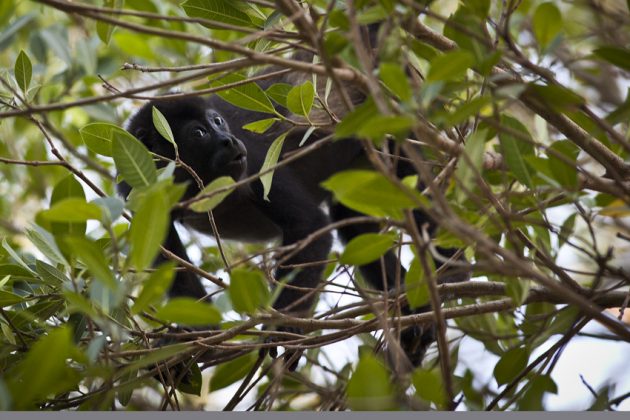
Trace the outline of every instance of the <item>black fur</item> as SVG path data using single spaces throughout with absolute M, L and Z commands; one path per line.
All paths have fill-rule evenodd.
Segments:
M 263 241 L 280 239 L 283 245 L 291 245 L 330 223 L 359 215 L 355 211 L 331 201 L 329 194 L 318 185 L 337 171 L 365 165 L 365 158 L 361 144 L 352 138 L 341 141 L 330 142 L 307 156 L 275 170 L 269 201 L 264 200 L 261 182 L 256 181 L 238 189 L 226 198 L 213 212 L 221 238 L 248 241 Z M 243 125 L 273 116 L 267 114 L 240 109 L 224 101 L 216 95 L 207 99 L 192 97 L 172 100 L 158 99 L 145 104 L 130 120 L 128 129 L 154 153 L 170 158 L 174 158 L 173 146 L 160 136 L 153 126 L 151 112 L 153 106 L 157 107 L 167 119 L 173 131 L 181 159 L 197 173 L 204 185 L 223 175 L 230 175 L 236 180 L 259 172 L 268 149 L 273 140 L 289 127 L 278 122 L 266 133 L 258 134 L 242 129 Z M 380 290 L 395 288 L 396 272 L 400 270 L 402 282 L 405 272 L 391 251 L 383 259 L 385 267 L 377 262 L 360 267 L 361 273 L 372 287 Z M 434 339 L 434 328 L 409 327 L 401 335 L 401 344 L 413 365 L 420 364 L 426 348 Z M 315 296 L 313 292 L 284 287 L 274 305 L 276 309 L 297 315 L 305 315 L 310 312 Z M 333 236 L 329 233 L 320 236 L 286 261 L 285 265 L 322 261 L 328 257 Z M 168 295 L 203 298 L 205 291 L 196 275 L 180 270 Z M 321 280 L 324 264 L 308 266 L 296 272 L 290 284 L 308 289 L 316 288 Z M 185 211 L 173 213 L 173 218 L 201 232 L 213 234 L 206 215 Z M 337 232 L 344 243 L 363 233 L 379 231 L 377 224 L 348 225 Z M 180 257 L 189 259 L 175 229 L 172 225 L 165 246 Z M 200 190 L 187 171 L 179 167 L 175 173 L 176 181 L 191 181 L 185 199 L 193 196 Z M 285 141 L 282 154 L 297 150 L 304 132 L 292 131 Z M 399 177 L 413 173 L 411 166 L 401 161 L 398 167 Z M 279 281 L 290 273 L 291 269 L 279 268 L 274 275 Z M 467 279 L 469 273 L 460 273 L 445 281 L 459 281 Z M 427 222 L 427 218 L 420 212 L 414 212 L 419 226 Z M 276 81 L 291 82 L 286 78 L 262 82 L 264 88 Z M 319 139 L 317 132 L 312 135 L 307 144 Z M 330 212 L 325 212 L 320 206 L 327 201 Z M 358 94 L 353 99 L 360 102 L 362 96 Z M 453 250 L 443 250 L 448 254 Z

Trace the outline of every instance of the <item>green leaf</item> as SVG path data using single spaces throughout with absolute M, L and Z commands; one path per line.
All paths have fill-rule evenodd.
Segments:
M 238 7 L 240 2 L 233 0 L 186 0 L 181 6 L 189 17 L 200 18 L 232 25 L 251 27 L 255 26 L 250 16 Z
M 483 108 L 491 103 L 491 98 L 486 96 L 475 98 L 465 103 L 458 108 L 454 111 L 445 113 L 444 117 L 444 121 L 450 126 L 456 125 L 466 120 L 472 116 L 477 114 Z
M 144 355 L 125 366 L 118 372 L 119 377 L 123 377 L 133 371 L 136 371 L 142 368 L 156 364 L 176 355 L 180 355 L 188 350 L 189 346 L 187 343 L 179 343 L 161 347 L 148 354 Z
M 329 32 L 325 35 L 323 47 L 327 55 L 331 56 L 331 57 L 343 51 L 345 47 L 350 44 L 347 37 L 340 33 L 335 31 L 336 32 Z
M 344 264 L 355 265 L 363 265 L 377 260 L 389 250 L 394 244 L 397 237 L 393 234 L 389 234 L 367 233 L 354 238 L 346 245 L 343 253 L 340 258 L 340 262 Z
M 374 355 L 366 352 L 361 357 L 353 374 L 348 383 L 347 392 L 348 404 L 353 411 L 366 411 L 389 410 L 394 408 L 394 403 L 392 391 L 392 384 L 387 370 L 380 361 L 378 361 Z
M 67 285 L 71 284 L 70 279 L 62 272 L 55 267 L 48 264 L 40 260 L 36 260 L 36 270 L 44 282 L 51 286 L 57 287 L 63 284 Z
M 378 115 L 368 120 L 356 133 L 360 137 L 367 138 L 376 141 L 381 140 L 387 133 L 395 136 L 405 136 L 410 130 L 414 123 L 414 119 L 408 116 L 401 116 L 391 115 L 387 116 L 383 115 Z
M 155 127 L 158 132 L 162 137 L 168 141 L 174 146 L 175 150 L 177 150 L 177 145 L 174 138 L 171 128 L 168 122 L 162 113 L 154 105 L 152 108 L 152 120 Z
M 412 310 L 423 306 L 429 303 L 430 297 L 427 282 L 425 278 L 425 272 L 421 265 L 417 255 L 412 261 L 404 279 L 405 283 L 405 288 L 409 305 Z
M 103 223 L 110 223 L 114 221 L 121 216 L 124 210 L 124 204 L 123 200 L 118 197 L 98 197 L 91 202 L 91 204 L 97 205 L 101 210 L 103 214 Z
M 171 262 L 162 265 L 153 272 L 150 275 L 144 282 L 142 290 L 135 301 L 131 309 L 131 313 L 134 315 L 139 313 L 144 310 L 150 305 L 155 303 L 163 299 L 171 285 L 174 278 L 175 272 L 174 270 L 175 264 Z
M 203 381 L 201 371 L 197 363 L 193 363 L 190 367 L 186 374 L 185 380 L 180 381 L 177 385 L 177 390 L 181 392 L 187 393 L 192 395 L 201 396 L 201 392 Z
M 514 379 L 527 365 L 529 357 L 529 351 L 523 347 L 517 347 L 507 351 L 503 355 L 494 368 L 494 376 L 498 384 L 501 385 L 508 383 Z
M 190 326 L 206 326 L 218 324 L 221 320 L 221 314 L 214 306 L 204 302 L 200 302 L 188 297 L 173 298 L 157 311 L 155 315 L 157 318 L 165 321 Z
M 594 50 L 594 54 L 614 65 L 618 67 L 626 70 L 630 70 L 630 50 L 623 48 L 610 46 L 606 47 L 602 47 Z
M 431 66 L 427 75 L 427 81 L 431 82 L 442 81 L 451 81 L 465 74 L 466 70 L 472 66 L 475 62 L 474 57 L 469 51 L 463 50 L 453 50 L 437 57 L 431 61 Z
M 267 96 L 280 105 L 286 108 L 288 108 L 287 102 L 287 98 L 289 93 L 293 88 L 290 84 L 284 83 L 277 83 L 270 86 L 265 92 Z
M 218 91 L 217 94 L 226 101 L 240 108 L 248 110 L 276 114 L 275 108 L 263 90 L 254 82 L 249 82 L 224 90 Z M 211 87 L 220 87 L 228 84 L 241 82 L 247 79 L 245 76 L 235 73 L 233 73 L 219 79 L 211 82 Z
M 112 155 L 117 168 L 125 181 L 135 188 L 139 188 L 146 187 L 156 182 L 157 178 L 157 170 L 149 152 L 145 146 L 137 139 L 128 133 L 123 134 L 122 132 L 115 131 L 113 135 L 112 148 Z
M 154 189 L 146 193 L 140 200 L 138 207 L 132 220 L 129 233 L 130 251 L 130 259 L 132 263 L 138 271 L 143 270 L 151 264 L 159 252 L 161 244 L 166 238 L 167 233 L 170 220 L 169 216 L 170 208 L 167 196 L 162 189 Z
M 25 357 L 13 371 L 12 375 L 6 379 L 14 402 L 13 408 L 19 410 L 34 409 L 36 401 L 49 395 L 54 395 L 71 389 L 76 386 L 80 377 L 68 364 L 67 360 L 72 354 L 72 337 L 71 328 L 61 327 L 55 329 L 38 340 L 31 348 Z
M 255 312 L 258 308 L 263 307 L 269 304 L 270 295 L 268 286 L 264 277 L 260 271 L 255 271 L 243 269 L 236 269 L 231 272 L 230 285 L 228 290 L 228 294 L 232 303 L 234 310 L 240 313 L 246 313 L 250 314 Z
M 26 93 L 29 87 L 31 81 L 32 75 L 32 65 L 31 61 L 25 52 L 21 50 L 16 60 L 14 67 L 14 72 L 15 78 L 21 90 Z
M 402 100 L 407 101 L 412 98 L 412 91 L 407 76 L 404 71 L 402 66 L 397 63 L 384 62 L 380 65 L 379 74 L 382 81 L 388 89 Z
M 254 366 L 258 357 L 257 356 L 256 352 L 250 352 L 245 355 L 231 361 L 219 365 L 211 377 L 209 387 L 211 392 L 224 388 L 245 377 Z
M 470 135 L 466 142 L 464 150 L 464 155 L 460 156 L 459 163 L 456 172 L 456 176 L 460 184 L 464 187 L 457 190 L 457 199 L 460 203 L 464 202 L 467 196 L 466 191 L 472 192 L 477 182 L 477 173 L 481 173 L 483 161 L 483 156 L 485 145 L 486 129 L 480 131 L 476 131 Z M 466 160 L 465 156 L 469 157 Z
M 277 164 L 282 148 L 285 139 L 288 133 L 284 133 L 277 137 L 269 148 L 262 166 L 259 173 L 261 173 L 267 170 Z M 269 201 L 268 195 L 269 195 L 271 188 L 273 176 L 275 169 L 259 177 L 263 187 L 263 196 L 264 200 Z
M 205 198 L 190 205 L 190 209 L 196 212 L 207 212 L 212 210 L 222 202 L 231 193 L 236 189 L 232 188 L 220 193 L 219 193 L 207 198 Z M 216 179 L 206 186 L 202 191 L 198 193 L 196 197 L 198 197 L 209 194 L 216 190 L 233 185 L 235 182 L 230 176 L 223 176 Z
M 523 156 L 533 155 L 533 143 L 528 143 L 524 140 L 499 129 L 499 139 L 501 143 L 503 154 L 506 160 L 507 165 L 512 172 L 516 179 L 524 185 L 531 188 L 533 186 L 532 177 Z M 531 137 L 527 129 L 524 125 L 514 118 L 506 115 L 501 115 L 501 125 L 507 128 L 518 132 L 522 134 L 531 141 Z
M 541 49 L 545 49 L 554 39 L 558 35 L 562 29 L 562 16 L 560 11 L 555 4 L 549 2 L 539 5 L 535 11 L 532 20 L 532 28 L 537 41 L 541 48 Z
M 403 209 L 411 209 L 416 207 L 416 201 L 410 197 L 415 197 L 419 202 L 428 205 L 428 199 L 422 196 L 415 190 L 407 188 L 405 193 L 381 174 L 377 172 L 368 170 L 350 170 L 337 173 L 321 184 L 326 189 L 332 192 L 337 200 L 346 206 L 362 213 L 378 217 L 390 216 L 401 220 Z
M 20 296 L 10 292 L 0 290 L 0 308 L 11 306 L 15 304 L 20 303 L 24 301 L 24 298 Z
M 90 273 L 100 282 L 112 290 L 116 290 L 118 285 L 104 255 L 102 250 L 96 243 L 81 237 L 65 237 L 63 240 L 71 250 L 74 256 L 78 257 L 85 265 Z
M 65 199 L 70 198 L 77 198 L 85 200 L 85 194 L 82 185 L 76 179 L 72 173 L 57 183 L 54 188 L 52 193 L 50 202 L 52 206 Z M 77 223 L 51 223 L 51 232 L 56 235 L 63 234 L 71 234 L 81 236 L 85 234 L 86 228 L 86 223 L 81 222 Z
M 287 96 L 287 106 L 289 110 L 295 114 L 307 117 L 310 113 L 313 103 L 315 95 L 315 90 L 311 81 L 307 81 L 303 84 L 295 87 L 290 90 Z
M 584 98 L 571 90 L 559 85 L 546 85 L 528 84 L 527 90 L 539 96 L 544 103 L 559 111 L 565 111 L 568 109 L 572 109 L 584 104 L 585 102 Z
M 549 158 L 548 162 L 549 168 L 555 180 L 561 185 L 567 188 L 576 189 L 578 185 L 578 173 L 576 160 L 579 152 L 579 150 L 575 144 L 568 140 L 554 142 L 549 148 L 547 154 Z
M 352 112 L 345 116 L 341 122 L 335 126 L 335 138 L 347 138 L 357 134 L 364 126 L 367 122 L 379 115 L 373 100 L 369 99 L 362 104 L 356 107 Z
M 250 123 L 243 126 L 242 128 L 249 131 L 259 134 L 266 132 L 275 122 L 280 120 L 277 118 L 269 118 Z
M 416 394 L 424 401 L 435 403 L 438 408 L 444 407 L 447 400 L 441 375 L 438 370 L 429 370 L 420 368 L 413 371 L 412 381 L 416 390 Z
M 56 222 L 84 222 L 88 220 L 101 220 L 103 215 L 102 210 L 98 205 L 86 202 L 83 198 L 66 198 L 54 204 L 50 209 L 42 211 L 41 214 L 45 219 Z
M 67 265 L 67 262 L 56 243 L 54 237 L 48 232 L 37 225 L 33 225 L 32 229 L 27 229 L 26 233 L 29 239 L 37 248 L 40 251 L 51 261 L 58 264 Z
M 110 42 L 115 26 L 106 22 L 102 21 L 97 21 L 96 28 L 98 36 L 103 43 L 107 45 Z M 103 7 L 117 9 L 119 10 L 123 8 L 124 0 L 104 0 Z
M 85 126 L 79 130 L 81 136 L 88 149 L 95 153 L 102 155 L 112 157 L 112 147 L 113 133 L 116 131 L 123 131 L 121 128 L 112 124 L 104 123 L 93 123 Z
M 630 89 L 628 89 L 626 93 L 626 98 L 622 104 L 620 105 L 605 118 L 611 125 L 614 125 L 626 121 L 630 120 Z
M 517 305 L 521 305 L 524 301 L 528 294 L 531 285 L 529 281 L 517 278 L 507 278 L 505 284 L 506 282 L 506 292 L 507 296 L 511 298 Z
M 490 0 L 467 0 L 464 4 L 466 8 L 468 8 L 476 15 L 481 18 L 485 19 L 488 15 L 490 8 L 490 4 L 491 4 Z
M 558 394 L 558 389 L 556 384 L 550 376 L 546 375 L 537 375 L 532 377 L 530 381 L 526 386 L 526 391 L 518 401 L 518 409 L 525 411 L 542 411 L 546 408 L 543 405 L 543 398 L 546 393 Z M 601 410 L 605 410 L 603 406 Z

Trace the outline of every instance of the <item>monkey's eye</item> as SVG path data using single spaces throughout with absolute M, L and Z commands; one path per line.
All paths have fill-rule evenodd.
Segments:
M 222 126 L 224 122 L 222 118 L 219 116 L 215 116 L 213 119 L 214 124 L 218 126 Z
M 206 131 L 201 128 L 195 128 L 192 133 L 193 136 L 197 138 L 202 138 L 206 135 Z

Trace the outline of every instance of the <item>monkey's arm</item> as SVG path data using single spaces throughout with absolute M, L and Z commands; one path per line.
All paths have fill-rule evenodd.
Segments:
M 197 299 L 204 298 L 207 294 L 198 276 L 191 272 L 180 268 L 177 270 L 175 278 L 168 292 L 169 297 L 191 297 Z M 189 263 L 190 261 L 185 248 L 176 230 L 173 222 L 171 221 L 167 238 L 163 245 L 168 250 Z M 155 265 L 168 260 L 164 255 L 161 254 L 156 258 Z

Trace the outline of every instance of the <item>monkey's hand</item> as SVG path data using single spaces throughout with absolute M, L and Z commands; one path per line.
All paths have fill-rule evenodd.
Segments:
M 297 336 L 294 338 L 301 338 L 304 332 L 301 328 L 288 326 L 277 326 L 277 327 L 265 325 L 263 327 L 263 331 L 275 331 L 282 334 L 282 336 L 270 334 L 266 336 L 264 341 L 266 345 L 260 349 L 259 355 L 263 357 L 268 353 L 274 360 L 278 355 L 277 346 L 268 346 L 268 344 L 277 343 L 283 341 L 291 340 L 291 337 L 286 337 L 286 333 Z M 288 370 L 292 372 L 295 371 L 299 363 L 303 350 L 290 349 L 286 349 L 283 355 L 284 362 Z

